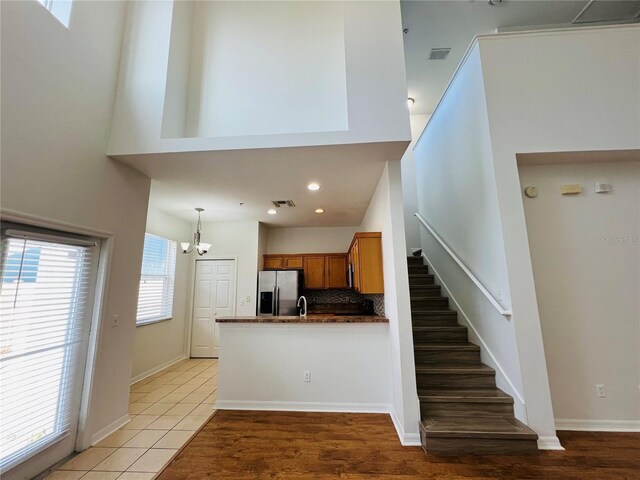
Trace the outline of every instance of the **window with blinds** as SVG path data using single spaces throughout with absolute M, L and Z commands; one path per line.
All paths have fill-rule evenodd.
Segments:
M 4 472 L 65 437 L 76 434 L 79 407 L 88 343 L 97 247 L 93 240 L 51 235 L 9 228 L 3 225 L 1 246 L 0 295 L 0 453 L 0 471 Z
M 176 262 L 177 242 L 150 234 L 145 234 L 144 249 L 138 301 L 137 324 L 141 325 L 171 318 L 172 314 Z

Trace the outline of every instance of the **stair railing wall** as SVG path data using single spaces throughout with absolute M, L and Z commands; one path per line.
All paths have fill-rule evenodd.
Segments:
M 414 215 L 419 221 L 421 225 L 429 231 L 429 232 L 470 279 L 496 309 L 501 315 L 508 318 L 512 316 L 512 312 L 510 308 L 504 307 L 488 290 L 455 253 L 434 230 L 420 213 L 416 212 Z

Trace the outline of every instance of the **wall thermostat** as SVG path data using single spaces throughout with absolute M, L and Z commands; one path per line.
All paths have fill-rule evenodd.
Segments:
M 602 183 L 596 183 L 594 187 L 595 187 L 595 192 L 598 193 L 607 193 L 611 191 L 611 186 L 610 184 Z
M 524 189 L 524 191 L 525 195 L 529 198 L 534 198 L 538 196 L 538 191 L 536 187 L 532 186 L 529 186 Z

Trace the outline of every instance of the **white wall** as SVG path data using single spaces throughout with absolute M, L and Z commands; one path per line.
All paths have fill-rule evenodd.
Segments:
M 190 223 L 157 209 L 150 203 L 147 216 L 146 232 L 176 241 L 178 250 L 176 261 L 172 319 L 161 322 L 138 326 L 135 332 L 134 354 L 131 374 L 133 382 L 152 374 L 168 365 L 186 357 L 187 338 L 186 334 L 188 330 L 190 321 L 189 314 L 191 299 L 189 287 L 191 275 L 192 255 L 184 255 L 180 253 L 180 242 L 190 241 L 193 234 L 192 227 Z
M 213 258 L 218 257 L 237 258 L 236 316 L 255 315 L 256 309 L 257 281 L 259 246 L 259 222 L 246 221 L 244 222 L 207 222 L 202 224 L 202 241 L 213 244 L 208 254 L 197 258 Z M 193 225 L 191 230 L 195 232 L 195 225 Z M 246 297 L 250 297 L 250 301 L 246 301 Z
M 461 124 L 476 131 L 449 135 L 447 148 L 468 159 L 463 168 L 451 162 L 451 155 L 442 156 L 438 166 L 451 169 L 455 184 L 418 184 L 420 208 L 429 208 L 427 220 L 434 216 L 434 226 L 494 295 L 513 311 L 512 321 L 526 411 L 516 413 L 540 435 L 539 444 L 542 448 L 557 448 L 551 399 L 516 160 L 517 153 L 627 149 L 637 149 L 640 145 L 640 92 L 637 87 L 640 77 L 637 61 L 640 51 L 640 26 L 629 25 L 481 36 L 468 53 L 416 146 L 416 162 L 433 162 L 427 139 L 456 112 L 451 107 L 455 91 L 464 96 L 458 84 L 468 83 L 464 90 L 485 96 L 485 101 L 478 100 L 474 123 L 463 119 Z M 483 306 L 466 300 L 455 279 L 442 270 L 440 276 L 456 298 L 461 297 L 470 320 L 488 325 L 490 318 L 482 313 Z M 468 67 L 475 63 L 476 83 L 483 82 L 481 91 L 466 80 Z M 430 202 L 424 202 L 419 189 L 439 189 Z M 497 337 L 509 352 L 515 347 L 511 339 Z M 510 377 L 508 367 L 494 351 L 494 357 Z M 479 189 L 469 184 L 470 180 L 484 186 Z M 448 219 L 436 210 L 450 211 Z M 511 384 L 518 387 L 515 377 L 511 377 Z
M 218 137 L 348 130 L 343 4 L 339 2 L 250 2 L 198 2 L 194 4 L 189 96 L 185 136 L 196 137 Z
M 90 400 L 85 440 L 127 419 L 129 386 L 134 339 L 137 298 L 150 179 L 105 157 L 115 88 L 125 4 L 118 2 L 74 2 L 68 31 L 38 1 L 27 2 L 2 2 L 2 53 L 2 208 L 95 230 L 110 232 L 114 237 L 103 315 L 103 319 L 119 313 L 119 325 L 113 329 L 106 321 L 100 325 L 93 388 Z M 60 458 L 50 458 L 42 463 L 30 461 L 15 476 L 29 478 Z
M 213 13 L 221 8 L 225 15 L 247 8 L 252 11 L 256 5 L 224 5 L 220 2 L 208 6 L 201 2 L 192 7 L 196 16 L 200 9 L 209 9 L 202 16 L 190 17 L 189 6 L 183 3 L 138 1 L 130 3 L 109 150 L 112 155 L 159 152 L 175 152 L 343 144 L 409 140 L 410 133 L 406 103 L 406 85 L 399 1 L 341 2 L 330 5 L 325 2 L 304 2 L 287 5 L 287 9 L 293 8 L 300 25 L 288 25 L 288 33 L 281 32 L 281 18 L 261 15 L 261 26 L 270 32 L 261 39 L 261 45 L 282 44 L 282 39 L 301 31 L 310 38 L 295 42 L 296 46 L 308 46 L 286 61 L 279 59 L 280 67 L 267 74 L 271 81 L 258 86 L 264 75 L 254 76 L 246 92 L 236 88 L 220 106 L 210 110 L 214 100 L 221 97 L 210 88 L 208 77 L 195 76 L 205 80 L 204 97 L 195 85 L 187 86 L 186 75 L 174 74 L 174 69 L 185 69 L 184 57 L 192 50 L 196 58 L 204 58 L 204 74 L 217 62 L 209 48 L 198 53 L 198 45 L 206 45 L 198 39 L 198 33 L 229 35 L 234 38 L 248 25 L 234 23 L 234 30 L 221 32 Z M 216 132 L 206 131 L 186 132 L 208 137 L 162 138 L 178 128 L 175 120 L 189 114 L 180 106 L 187 99 L 195 113 L 196 98 L 205 99 L 202 121 L 214 118 Z M 230 130 L 219 122 L 222 115 L 235 107 L 244 119 L 251 112 L 269 111 L 269 119 L 277 112 L 288 113 L 273 124 L 266 124 L 265 116 L 256 114 L 250 130 L 242 130 L 237 117 L 233 117 Z M 285 90 L 276 77 L 304 80 L 304 90 L 311 93 L 303 96 L 300 85 Z M 245 38 L 244 51 L 252 54 L 252 61 L 260 63 L 276 54 L 263 54 L 259 49 L 249 50 Z M 246 63 L 236 58 L 225 72 L 240 69 L 246 73 Z M 282 3 L 258 4 L 266 13 L 281 9 Z M 216 71 L 216 82 L 228 86 L 229 77 L 223 71 Z M 348 125 L 345 120 L 342 75 L 346 75 L 346 100 Z M 212 20 L 215 31 L 200 23 L 206 19 Z M 323 72 L 314 78 L 310 75 L 319 69 Z M 196 43 L 190 36 L 193 23 Z M 259 99 L 259 104 L 244 104 L 252 100 Z M 339 66 L 341 55 L 344 55 L 344 66 Z M 171 75 L 167 74 L 169 63 L 172 67 Z M 267 85 L 273 87 L 267 91 L 261 90 Z M 324 23 L 329 19 L 330 31 Z M 318 103 L 321 97 L 326 104 Z M 192 92 L 191 101 L 187 89 Z
M 273 254 L 278 253 L 346 253 L 355 234 L 359 227 L 310 227 L 304 228 L 267 228 L 268 241 L 267 246 L 267 253 Z
M 222 324 L 220 326 L 221 344 L 216 408 L 265 410 L 346 411 L 387 412 L 390 404 L 388 344 L 388 324 L 382 324 L 265 324 Z M 310 371 L 311 382 L 304 382 L 304 371 Z
M 544 352 L 516 160 L 516 153 L 536 152 L 635 149 L 640 148 L 640 88 L 640 71 L 637 60 L 640 56 L 640 25 L 628 25 L 491 36 L 481 40 L 481 51 L 501 223 L 510 227 L 503 230 L 510 289 L 529 424 L 544 437 L 553 431 L 553 414 L 548 391 L 548 380 L 543 356 Z M 502 75 L 507 64 L 511 74 Z
M 419 444 L 419 425 L 420 415 L 416 384 L 408 278 L 404 224 L 401 172 L 400 162 L 387 162 L 361 225 L 359 231 L 382 231 L 385 314 L 389 320 L 389 359 L 391 371 L 392 417 L 402 444 Z
M 508 306 L 509 286 L 497 197 L 479 48 L 475 46 L 461 65 L 455 78 L 428 124 L 414 151 L 419 212 L 446 243 L 496 298 L 502 297 L 504 306 Z M 470 341 L 482 346 L 482 361 L 496 369 L 497 386 L 514 397 L 517 417 L 526 421 L 514 321 L 501 316 L 443 248 L 427 230 L 421 227 L 422 247 L 429 264 L 451 300 L 452 307 L 460 312 L 459 322 L 469 327 Z
M 523 198 L 534 275 L 555 416 L 559 428 L 566 426 L 588 428 L 595 424 L 610 428 L 628 426 L 640 429 L 640 396 L 638 390 L 640 370 L 640 161 L 559 165 L 519 166 L 521 186 L 536 186 L 540 195 L 535 199 Z M 581 195 L 561 196 L 560 185 L 580 183 L 584 190 Z M 596 194 L 593 186 L 596 181 L 613 185 L 612 193 Z M 605 386 L 607 398 L 598 398 L 596 388 L 599 383 Z
M 430 115 L 411 115 L 410 120 L 411 124 L 412 140 L 401 160 L 402 185 L 405 223 L 405 232 L 407 252 L 410 256 L 412 248 L 420 248 L 420 227 L 418 222 L 414 215 L 418 210 L 418 203 L 415 162 L 413 149 L 418 138 L 422 132 Z

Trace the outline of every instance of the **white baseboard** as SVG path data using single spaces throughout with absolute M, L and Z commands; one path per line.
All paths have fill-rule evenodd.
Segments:
M 132 385 L 156 373 L 177 363 L 188 358 L 187 354 L 182 354 L 151 369 L 146 371 L 131 378 L 131 385 Z
M 214 405 L 214 409 L 225 410 L 257 410 L 280 411 L 321 412 L 348 413 L 389 413 L 390 409 L 390 405 L 384 404 L 352 403 L 332 403 L 310 402 L 293 402 L 271 401 L 246 401 L 224 400 L 218 400 Z
M 404 429 L 397 416 L 394 409 L 390 408 L 389 414 L 396 430 L 398 437 L 400 441 L 403 446 L 421 446 L 420 433 L 411 433 L 409 434 L 405 433 Z
M 90 439 L 90 445 L 93 446 L 95 445 L 129 422 L 131 419 L 129 415 L 130 414 L 126 414 L 116 420 L 97 432 L 92 435 Z
M 583 431 L 618 432 L 640 432 L 640 420 L 594 420 L 572 419 L 555 419 L 556 430 Z
M 537 441 L 538 449 L 541 450 L 552 450 L 563 451 L 565 450 L 560 443 L 559 439 L 555 436 L 545 436 L 543 437 L 539 437 Z

